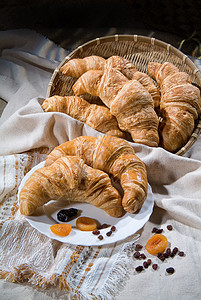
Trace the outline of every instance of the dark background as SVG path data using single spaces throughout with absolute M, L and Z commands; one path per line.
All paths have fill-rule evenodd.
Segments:
M 112 34 L 138 34 L 155 37 L 169 43 L 183 51 L 184 53 L 197 57 L 201 57 L 201 0 L 190 1 L 172 0 L 150 0 L 126 0 L 122 1 L 114 0 L 37 0 L 8 0 L 1 0 L 0 5 L 0 30 L 18 29 L 25 28 L 32 29 L 44 35 L 54 42 L 67 49 L 71 49 L 76 47 L 81 44 L 94 38 Z

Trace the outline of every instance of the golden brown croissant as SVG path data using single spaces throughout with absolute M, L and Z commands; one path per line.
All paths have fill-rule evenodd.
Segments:
M 123 57 L 119 56 L 110 56 L 106 61 L 105 65 L 105 69 L 111 68 L 115 69 L 119 71 L 126 77 L 130 80 L 132 79 L 134 74 L 137 70 L 135 66 L 128 60 Z
M 132 62 L 131 62 L 123 57 L 119 56 L 112 56 L 106 60 L 105 68 L 113 68 L 119 71 L 126 77 L 130 80 L 134 79 L 139 81 L 148 91 L 151 95 L 154 101 L 154 106 L 155 108 L 159 108 L 160 98 L 160 92 L 159 90 L 153 81 L 150 76 L 145 73 L 141 72 L 139 72 Z
M 157 82 L 161 88 L 161 100 L 160 107 L 163 117 L 163 119 L 159 127 L 159 129 L 161 140 L 161 146 L 167 150 L 172 152 L 176 152 L 178 150 L 187 142 L 191 135 L 194 129 L 196 120 L 201 112 L 201 103 L 200 92 L 198 88 L 191 84 L 190 78 L 186 72 L 180 72 L 178 68 L 171 63 L 167 62 L 162 64 L 152 62 L 148 64 L 148 71 L 150 74 Z
M 123 208 L 128 212 L 133 213 L 138 211 L 142 206 L 147 196 L 148 185 L 147 178 L 146 168 L 144 164 L 135 154 L 134 150 L 129 143 L 122 139 L 107 135 L 96 138 L 88 136 L 81 136 L 70 141 L 68 141 L 55 148 L 47 157 L 45 165 L 47 166 L 52 164 L 56 160 L 61 157 L 67 155 L 75 155 L 81 157 L 87 165 L 105 172 L 115 181 L 120 182 L 122 188 L 124 193 L 122 201 Z
M 150 76 L 145 73 L 137 71 L 133 74 L 133 75 L 132 79 L 136 79 L 137 80 L 145 87 L 152 97 L 154 102 L 154 106 L 157 110 L 159 108 L 160 104 L 160 92 L 156 85 L 154 83 Z
M 83 58 L 71 59 L 60 68 L 61 73 L 64 75 L 70 76 L 78 78 L 79 77 L 87 71 L 90 70 L 103 70 L 105 66 L 105 59 L 99 56 L 90 56 Z
M 107 59 L 105 59 L 99 56 L 91 56 L 81 59 L 72 59 L 68 61 L 65 65 L 61 67 L 60 71 L 61 71 L 63 75 L 66 75 L 74 77 L 79 77 L 87 71 L 90 70 L 100 70 L 104 71 L 104 69 L 113 68 L 119 71 L 126 77 L 130 80 L 135 79 L 139 81 L 149 92 L 153 98 L 155 107 L 159 107 L 160 94 L 158 89 L 150 77 L 146 74 L 138 71 L 132 62 L 123 57 L 119 56 L 112 56 Z
M 158 118 L 154 110 L 154 105 L 152 97 L 146 89 L 136 80 L 129 80 L 119 71 L 113 68 L 109 68 L 104 71 L 92 70 L 86 72 L 76 81 L 72 88 L 76 96 L 88 93 L 94 96 L 99 96 L 105 105 L 109 108 L 111 113 L 117 118 L 118 124 L 121 130 L 127 131 L 131 134 L 133 141 L 151 146 L 158 146 L 159 139 L 158 134 Z
M 162 64 L 155 62 L 150 62 L 148 63 L 148 67 L 147 69 L 148 73 L 152 78 L 156 80 L 159 86 L 161 86 L 162 82 L 166 77 L 175 73 L 179 72 L 179 69 L 174 65 L 172 63 L 166 62 Z
M 111 67 L 117 69 L 129 79 L 132 79 L 132 77 L 134 73 L 137 69 L 135 67 L 131 62 L 124 58 L 120 56 L 112 56 L 110 57 L 106 60 L 103 58 L 99 56 L 90 56 L 80 59 L 81 58 L 73 59 L 69 60 L 65 65 L 61 67 L 60 71 L 61 71 L 63 75 L 66 75 L 74 77 L 79 77 L 87 71 L 90 70 L 103 70 L 106 68 Z
M 43 110 L 47 112 L 52 112 L 52 111 L 65 113 L 78 120 L 85 123 L 94 129 L 98 131 L 103 133 L 120 137 L 125 138 L 125 134 L 119 129 L 118 124 L 116 118 L 112 115 L 107 107 L 89 103 L 81 97 L 71 96 L 66 96 L 64 97 L 56 95 L 46 99 L 45 100 L 42 105 Z
M 25 215 L 30 215 L 34 213 L 37 207 L 40 207 L 51 200 L 76 201 L 89 203 L 103 210 L 113 217 L 118 217 L 122 216 L 123 212 L 120 195 L 116 189 L 112 185 L 109 176 L 104 172 L 87 166 L 81 158 L 73 156 L 64 156 L 57 160 L 49 166 L 44 167 L 37 170 L 29 177 L 22 189 L 19 196 L 20 212 Z

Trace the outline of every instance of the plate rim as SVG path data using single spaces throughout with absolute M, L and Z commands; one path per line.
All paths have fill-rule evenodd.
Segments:
M 119 238 L 120 237 L 117 238 L 118 231 L 115 232 L 115 235 L 109 237 L 105 236 L 105 232 L 108 228 L 102 230 L 101 234 L 104 234 L 104 238 L 103 240 L 99 240 L 96 236 L 91 235 L 91 236 L 96 238 L 96 239 L 92 244 L 90 240 L 89 243 L 85 238 L 85 242 L 78 243 L 77 241 L 73 242 L 74 241 L 68 240 L 70 236 L 62 237 L 54 235 L 52 234 L 50 230 L 41 230 L 36 226 L 34 225 L 36 221 L 32 220 L 35 216 L 24 216 L 24 217 L 31 227 L 35 229 L 39 232 L 47 237 L 58 241 L 63 243 L 67 243 L 72 245 L 93 246 L 101 246 L 111 244 L 113 243 L 122 241 L 131 236 L 137 233 L 138 229 L 139 230 L 146 224 L 150 217 L 153 211 L 154 205 L 154 199 L 152 189 L 149 183 L 148 184 L 148 194 L 146 199 L 140 211 L 145 207 L 143 206 L 148 204 L 146 203 L 149 202 L 149 206 L 148 206 L 146 215 L 144 216 L 143 221 L 141 219 L 141 225 L 140 222 L 138 227 L 137 225 L 137 229 L 132 232 L 128 231 Z M 23 178 L 19 186 L 18 191 L 17 198 L 19 204 L 19 195 L 22 188 L 29 177 L 38 169 L 44 166 L 45 161 L 42 161 L 33 167 Z M 92 234 L 92 232 L 91 231 L 87 232 L 82 232 L 80 231 L 81 234 Z M 139 214 L 131 214 L 125 213 L 129 216 L 135 216 Z M 42 208 L 44 213 L 47 217 L 48 219 L 48 216 L 45 212 L 45 210 L 43 206 Z M 114 218 L 119 220 L 121 219 L 119 218 Z M 86 204 L 90 205 L 91 204 L 85 203 Z M 83 203 L 81 202 L 76 202 L 79 203 Z M 46 225 L 49 226 L 50 228 L 50 225 Z M 36 218 L 38 217 L 37 215 Z

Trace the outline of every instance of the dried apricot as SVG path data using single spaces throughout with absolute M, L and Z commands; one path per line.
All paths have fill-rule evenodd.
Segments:
M 162 254 L 166 248 L 168 244 L 168 240 L 167 239 L 164 235 L 160 234 L 154 234 L 148 241 L 145 247 L 145 248 L 148 252 L 149 253 L 153 255 L 156 255 L 161 252 Z
M 63 223 L 61 224 L 55 224 L 50 226 L 50 230 L 55 234 L 59 236 L 65 236 L 69 235 L 69 232 L 70 234 L 72 228 L 71 224 L 67 224 Z
M 97 224 L 95 220 L 91 218 L 87 217 L 79 217 L 76 221 L 76 225 L 77 229 L 84 231 L 92 231 L 96 229 L 97 228 Z

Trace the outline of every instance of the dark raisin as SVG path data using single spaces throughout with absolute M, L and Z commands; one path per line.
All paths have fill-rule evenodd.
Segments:
M 152 233 L 154 233 L 159 229 L 155 227 L 152 229 Z
M 151 265 L 152 262 L 151 259 L 148 259 L 147 262 L 148 265 Z
M 103 236 L 101 235 L 99 235 L 98 238 L 99 240 L 103 240 Z
M 146 260 L 145 262 L 144 260 L 143 264 L 144 268 L 148 268 L 149 265 Z
M 108 228 L 110 225 L 104 223 L 104 225 L 103 223 L 101 227 L 103 228 L 101 229 Z
M 111 236 L 112 232 L 113 231 L 110 231 L 106 233 L 107 236 Z
M 182 257 L 183 255 L 184 257 L 184 252 L 183 251 L 179 251 L 178 255 Z
M 163 232 L 163 229 L 158 229 L 154 232 L 158 234 L 159 234 Z
M 135 249 L 137 251 L 141 250 L 143 247 L 142 245 L 138 244 L 136 244 Z
M 164 258 L 168 258 L 169 256 L 169 254 L 165 252 L 166 253 L 163 253 Z
M 139 266 L 134 269 L 138 272 L 141 272 L 143 270 L 143 266 Z
M 162 254 L 160 251 L 157 255 L 157 256 L 159 259 Z
M 66 213 L 62 211 L 60 211 L 59 213 L 58 211 L 57 218 L 58 220 L 62 222 L 67 222 L 69 218 L 67 214 L 66 216 Z
M 163 254 L 158 258 L 162 261 L 165 261 L 165 256 Z
M 111 229 L 111 231 L 114 231 L 112 232 L 116 231 L 116 227 L 114 226 L 112 226 Z
M 133 256 L 135 257 L 133 258 L 139 259 L 140 255 L 140 252 L 136 251 Z
M 69 208 L 71 209 L 66 209 L 60 210 L 57 214 L 57 219 L 62 222 L 66 222 L 73 217 L 77 215 L 78 210 L 74 208 Z
M 167 229 L 170 231 L 174 229 L 173 228 L 172 225 L 167 225 Z
M 68 211 L 69 216 L 70 218 L 76 216 L 78 211 L 78 210 L 74 208 L 70 208 Z
M 157 270 L 158 266 L 157 264 L 153 264 L 152 267 L 154 270 Z
M 97 230 L 95 230 L 91 232 L 95 235 L 99 235 L 100 233 L 100 231 L 96 229 Z
M 100 230 L 103 229 L 108 228 L 110 225 L 104 223 L 104 224 L 101 225 L 96 228 Z
M 140 257 L 138 258 L 145 259 L 146 259 L 146 255 L 144 253 L 140 254 Z
M 173 274 L 175 271 L 176 270 L 172 267 L 170 267 L 166 269 L 166 272 L 169 274 Z
M 166 249 L 166 253 L 169 257 L 171 253 L 171 249 L 169 248 Z
M 174 249 L 173 248 L 172 253 L 177 254 L 178 250 L 177 246 L 176 248 L 175 246 Z

